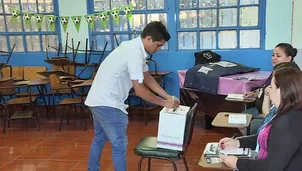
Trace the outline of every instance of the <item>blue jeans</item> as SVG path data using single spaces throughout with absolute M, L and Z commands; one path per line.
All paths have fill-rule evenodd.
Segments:
M 112 158 L 115 171 L 126 171 L 126 157 L 128 141 L 127 135 L 128 115 L 120 110 L 115 108 L 102 106 L 96 107 L 90 107 L 92 114 L 93 118 L 95 135 L 91 144 L 88 165 L 88 171 L 98 171 L 100 168 L 100 163 L 99 163 L 103 147 L 108 139 L 112 145 Z

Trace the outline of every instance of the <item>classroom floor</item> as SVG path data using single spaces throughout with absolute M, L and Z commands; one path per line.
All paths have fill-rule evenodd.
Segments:
M 49 170 L 62 171 L 83 171 L 87 170 L 87 164 L 90 145 L 94 134 L 92 124 L 88 124 L 88 131 L 84 131 L 82 122 L 73 121 L 68 124 L 63 123 L 62 131 L 58 133 L 58 121 L 50 120 L 45 119 L 40 131 L 36 131 L 34 122 L 26 124 L 14 123 L 7 130 L 6 134 L 0 134 L 0 171 L 45 171 Z M 189 147 L 186 157 L 191 171 L 215 171 L 215 169 L 206 169 L 199 166 L 198 163 L 206 143 L 210 142 L 214 142 L 226 136 L 230 136 L 234 130 L 226 128 L 213 128 L 209 130 L 204 130 L 204 124 L 202 120 L 196 121 L 192 142 Z M 156 136 L 157 132 L 157 120 L 150 121 L 146 127 L 143 120 L 130 120 L 128 128 L 128 136 L 129 142 L 127 158 L 127 171 L 138 171 L 138 162 L 140 158 L 133 153 L 133 149 L 142 137 L 147 136 Z M 111 146 L 107 142 L 101 160 L 101 171 L 114 171 L 111 159 Z M 173 170 L 172 166 L 169 162 L 157 160 L 152 160 L 151 170 L 162 171 L 168 171 Z M 179 171 L 184 171 L 185 169 L 182 161 L 177 162 Z M 144 171 L 146 170 L 146 163 L 144 163 Z M 4 125 L 0 124 L 1 128 Z

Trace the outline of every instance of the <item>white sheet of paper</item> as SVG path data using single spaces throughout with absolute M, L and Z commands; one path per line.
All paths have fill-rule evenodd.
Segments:
M 229 124 L 246 124 L 247 122 L 247 116 L 244 114 L 229 114 L 229 116 L 228 120 Z

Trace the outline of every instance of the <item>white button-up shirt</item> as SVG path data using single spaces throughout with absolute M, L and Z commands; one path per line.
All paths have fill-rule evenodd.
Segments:
M 143 43 L 141 37 L 137 37 L 137 38 L 127 41 L 122 42 L 119 46 L 110 53 L 101 64 L 97 72 L 92 85 L 86 98 L 85 105 L 93 107 L 98 106 L 107 106 L 117 108 L 121 110 L 127 114 L 126 108 L 129 106 L 124 103 L 129 94 L 130 89 L 133 87 L 132 80 L 138 80 L 139 83 L 142 83 L 144 78 L 143 73 L 144 72 L 148 71 L 148 66 L 146 63 L 146 59 L 148 55 L 144 48 Z

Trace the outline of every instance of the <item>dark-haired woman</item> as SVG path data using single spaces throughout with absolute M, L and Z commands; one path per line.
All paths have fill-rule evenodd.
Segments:
M 270 109 L 270 107 L 266 110 L 263 110 L 263 101 L 265 96 L 265 90 L 270 84 L 272 76 L 272 74 L 271 74 L 264 84 L 263 86 L 252 92 L 249 92 L 245 93 L 246 98 L 247 97 L 256 97 L 255 107 L 250 108 L 243 112 L 244 113 L 248 113 L 253 115 L 253 119 L 250 125 L 250 134 L 255 134 L 257 131 L 264 118 L 268 113 L 268 109 Z M 285 43 L 279 43 L 274 49 L 272 55 L 272 64 L 274 68 L 277 64 L 279 64 L 285 62 L 291 62 L 295 63 L 293 61 L 297 54 L 297 49 L 292 46 L 291 44 Z M 266 109 L 266 107 L 264 107 L 264 109 Z M 297 68 L 299 68 L 298 65 Z
M 224 148 L 235 148 L 233 147 L 250 148 L 254 149 L 257 153 L 257 160 L 245 159 L 239 159 L 234 156 L 220 156 L 227 166 L 238 169 L 241 171 L 295 171 L 302 170 L 302 133 L 301 135 L 302 126 L 301 122 L 302 118 L 302 74 L 298 69 L 286 67 L 274 72 L 271 84 L 271 90 L 268 92 L 272 103 L 278 110 L 274 117 L 262 127 L 260 133 L 251 136 L 243 137 L 237 139 L 225 138 L 221 139 L 219 143 Z

